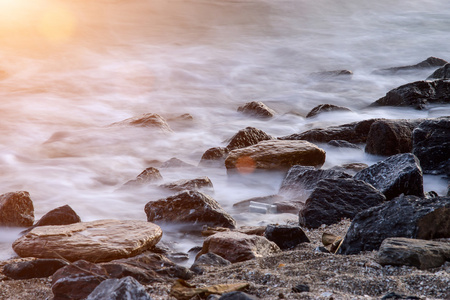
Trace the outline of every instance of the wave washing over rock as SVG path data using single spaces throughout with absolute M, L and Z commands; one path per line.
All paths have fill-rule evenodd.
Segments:
M 240 288 L 250 297 L 265 299 L 316 299 L 413 297 L 433 299 L 447 298 L 450 281 L 448 249 L 450 230 L 447 223 L 450 167 L 450 85 L 447 74 L 449 55 L 450 2 L 443 0 L 429 0 L 426 5 L 405 0 L 364 3 L 360 1 L 255 0 L 211 1 L 199 0 L 63 1 L 43 0 L 31 3 L 21 0 L 0 2 L 0 178 L 0 299 L 44 299 L 61 296 L 61 289 L 74 275 L 86 279 L 85 284 L 73 289 L 86 298 L 101 281 L 107 282 L 89 297 L 94 299 L 109 289 L 155 299 L 205 298 L 211 291 L 232 292 Z M 350 226 L 354 236 L 362 234 L 346 215 L 364 224 L 364 217 L 378 208 L 366 208 L 366 202 L 338 215 L 332 204 L 333 188 L 323 188 L 324 183 L 351 181 L 309 175 L 313 169 L 342 171 L 343 178 L 357 177 L 386 195 L 385 207 L 399 205 L 406 199 L 422 203 L 440 202 L 403 236 L 387 236 L 380 249 L 352 255 L 334 254 Z M 18 258 L 11 245 L 23 235 L 30 238 L 56 224 L 61 230 L 89 226 L 76 235 L 92 238 L 101 248 L 111 229 L 90 227 L 105 220 L 127 224 L 150 221 L 154 224 L 132 228 L 160 228 L 163 234 L 148 243 L 130 234 L 123 247 L 141 250 L 128 252 L 114 246 L 115 259 L 67 260 L 54 240 L 49 258 Z M 302 220 L 307 241 L 282 250 L 269 239 L 266 226 L 276 226 L 291 243 L 298 240 L 299 216 L 306 213 L 305 202 L 315 212 L 314 226 Z M 202 244 L 212 234 L 224 237 L 238 256 L 252 259 L 231 264 Z M 297 140 L 307 140 L 320 154 L 320 162 L 304 156 Z M 187 194 L 195 198 L 198 208 L 182 203 L 173 199 Z M 340 185 L 340 207 L 347 207 L 349 190 Z M 325 246 L 321 239 L 324 231 L 341 236 Z M 378 256 L 401 254 L 402 266 L 391 266 L 392 258 Z M 315 200 L 317 185 L 328 201 L 326 206 Z M 397 158 L 409 156 L 417 163 L 410 167 Z M 369 172 L 384 182 L 373 182 L 361 175 Z M 387 195 L 380 185 L 395 187 L 395 195 Z M 234 225 L 214 228 L 222 217 Z M 433 228 L 428 235 L 416 234 L 417 228 Z M 350 197 L 357 200 L 358 188 L 353 186 Z M 338 224 L 319 225 L 324 217 Z M 58 275 L 50 276 L 48 271 L 60 268 Z M 402 223 L 392 220 L 402 233 Z M 429 253 L 439 253 L 438 257 L 429 258 Z M 409 193 L 419 187 L 420 193 Z

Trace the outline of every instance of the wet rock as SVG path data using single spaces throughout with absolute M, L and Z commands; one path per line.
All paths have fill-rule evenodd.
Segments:
M 413 153 L 419 158 L 423 172 L 429 174 L 446 174 L 450 177 L 450 117 L 443 117 L 441 118 L 427 120 L 421 123 L 413 132 Z
M 356 215 L 349 228 L 342 244 L 338 252 L 342 254 L 356 254 L 362 251 L 367 251 L 378 250 L 384 239 L 391 237 L 401 237 L 423 239 L 427 240 L 439 238 L 450 238 L 450 197 L 425 198 L 421 198 L 414 196 L 401 196 L 379 206 L 367 209 Z
M 138 127 L 155 128 L 159 129 L 164 132 L 173 132 L 164 118 L 157 114 L 151 113 L 147 113 L 139 116 L 134 117 L 126 119 L 122 121 L 111 124 L 110 126 L 131 126 Z
M 450 64 L 448 63 L 438 69 L 434 72 L 428 77 L 427 76 L 427 80 L 442 79 L 450 79 Z
M 219 300 L 257 300 L 258 298 L 254 296 L 248 294 L 244 292 L 236 291 L 232 291 L 234 292 L 225 293 L 220 296 Z
M 345 111 L 351 111 L 351 110 L 345 107 L 333 105 L 334 104 L 320 104 L 312 109 L 306 116 L 306 118 L 310 118 L 322 113 L 326 112 Z
M 185 162 L 177 158 L 174 157 L 165 162 L 159 167 L 161 168 L 195 168 L 195 166 Z
M 379 106 L 404 106 L 413 107 L 417 109 L 425 109 L 429 104 L 444 103 L 450 103 L 450 82 L 445 80 L 436 80 L 434 81 L 417 81 L 403 85 L 390 91 L 383 97 L 371 104 L 370 107 Z
M 268 240 L 274 242 L 280 249 L 285 250 L 293 248 L 299 244 L 304 243 L 309 243 L 310 241 L 303 230 L 299 226 L 281 225 L 274 225 L 272 224 L 267 226 L 264 235 Z
M 63 258 L 70 261 L 83 260 L 99 262 L 112 260 L 136 255 L 154 246 L 160 239 L 162 235 L 162 231 L 160 227 L 154 224 L 148 222 L 136 220 L 96 220 L 98 221 L 76 223 L 67 225 L 55 226 L 40 226 L 33 229 L 25 235 L 16 240 L 12 245 L 15 252 L 22 257 L 57 258 Z
M 105 280 L 92 291 L 89 295 L 86 300 L 138 300 L 151 300 L 150 296 L 142 285 L 132 277 L 125 277 L 121 279 L 109 279 Z
M 424 240 L 394 237 L 395 238 L 388 238 L 383 241 L 376 256 L 376 261 L 382 265 L 403 265 L 414 266 L 420 269 L 425 269 L 439 267 L 447 261 L 450 261 L 450 243 Z
M 209 196 L 199 191 L 183 191 L 173 196 L 153 202 L 148 202 L 145 206 L 145 211 L 148 222 L 160 222 L 183 223 L 189 224 L 189 230 L 198 230 L 202 225 L 219 226 L 229 228 L 235 228 L 236 222 L 227 212 L 225 212 L 218 202 Z
M 225 161 L 225 165 L 228 171 L 237 171 L 240 173 L 250 173 L 258 169 L 273 170 L 286 170 L 295 165 L 302 165 L 320 167 L 325 161 L 325 151 L 313 144 L 306 141 L 287 141 L 272 140 L 268 141 L 262 141 L 255 145 L 244 148 L 231 151 Z
M 215 190 L 211 181 L 208 177 L 204 176 L 205 177 L 200 177 L 195 179 L 189 180 L 180 180 L 173 182 L 160 185 L 160 187 L 168 189 L 175 191 L 191 190 L 194 191 L 202 191 L 202 190 L 208 193 L 211 193 Z
M 100 266 L 93 263 L 82 260 L 73 263 L 58 270 L 52 277 L 52 291 L 54 296 L 53 300 L 84 299 L 103 281 L 109 277 L 105 269 Z
M 196 259 L 194 263 L 189 269 L 197 274 L 203 274 L 204 272 L 205 267 L 216 266 L 226 266 L 231 264 L 232 263 L 228 260 L 227 260 L 216 254 L 208 252 L 210 253 L 207 253 L 203 254 Z
M 362 170 L 368 167 L 368 165 L 364 163 L 351 163 L 347 164 L 344 164 L 340 166 L 335 166 L 331 168 L 333 170 L 340 171 L 353 175 Z
M 401 194 L 409 195 L 424 196 L 423 185 L 423 177 L 421 167 L 417 157 L 410 153 L 405 153 L 392 156 L 369 167 L 360 171 L 354 175 L 354 179 L 358 180 L 362 180 L 372 185 L 386 196 L 387 200 L 389 200 Z
M 214 253 L 233 263 L 244 261 L 259 257 L 280 252 L 280 248 L 273 242 L 264 237 L 255 235 L 251 235 L 235 232 L 220 232 L 206 238 L 203 245 L 202 249 L 197 256 L 198 257 L 209 252 Z
M 348 142 L 344 140 L 332 140 L 327 143 L 327 144 L 334 147 L 345 148 L 350 148 L 362 150 L 359 146 L 352 143 Z
M 205 151 L 205 152 L 202 156 L 199 165 L 202 166 L 208 166 L 223 165 L 227 155 L 228 155 L 229 151 L 227 148 L 223 147 L 214 147 Z
M 388 156 L 401 153 L 408 153 L 412 151 L 412 131 L 424 120 L 380 120 L 372 123 L 367 139 L 367 143 L 365 148 L 365 152 L 376 155 Z
M 353 72 L 349 70 L 332 70 L 334 71 L 329 71 L 317 72 L 311 73 L 311 77 L 315 79 L 323 80 L 338 79 L 344 79 L 348 80 L 352 78 Z
M 229 151 L 237 149 L 244 148 L 249 146 L 254 145 L 261 141 L 275 139 L 263 131 L 253 127 L 246 127 L 245 129 L 241 130 L 237 133 L 231 138 L 229 143 L 226 148 Z
M 0 195 L 0 226 L 25 227 L 32 226 L 34 221 L 34 210 L 33 203 L 28 192 L 24 191 L 19 191 L 17 192 L 12 192 Z
M 238 107 L 238 112 L 241 112 L 248 115 L 261 118 L 271 118 L 276 115 L 275 111 L 265 105 L 264 103 L 260 102 L 252 101 L 254 102 L 249 102 L 242 106 Z
M 377 70 L 373 72 L 374 74 L 383 75 L 393 75 L 399 73 L 409 72 L 417 70 L 424 69 L 439 67 L 444 65 L 448 62 L 444 60 L 439 58 L 434 57 L 430 57 L 425 60 L 417 64 L 413 65 L 397 67 L 395 67 L 384 69 Z
M 41 217 L 41 219 L 28 229 L 24 230 L 21 234 L 25 234 L 34 228 L 38 226 L 57 225 L 64 225 L 76 223 L 81 221 L 80 217 L 77 214 L 68 204 L 63 206 L 59 207 L 48 212 L 48 213 Z
M 150 168 L 147 168 L 136 177 L 136 179 L 128 181 L 129 182 L 125 183 L 124 187 L 136 187 L 151 183 L 154 183 L 162 180 L 163 178 L 160 173 L 158 169 L 153 167 L 148 167 Z
M 312 142 L 326 143 L 332 140 L 344 140 L 351 143 L 365 143 L 372 123 L 380 119 L 371 119 L 362 121 L 350 123 L 337 126 L 331 126 L 324 128 L 317 128 L 313 129 L 300 133 L 282 137 L 278 138 L 281 140 L 306 140 Z
M 299 213 L 299 225 L 310 228 L 317 228 L 324 224 L 328 225 L 338 223 L 344 218 L 353 219 L 356 214 L 368 208 L 379 205 L 385 201 L 385 196 L 373 187 L 363 181 L 346 178 L 340 178 L 336 179 L 325 179 L 321 180 L 306 201 L 304 206 Z
M 63 260 L 59 259 L 38 259 L 36 260 L 26 261 L 6 264 L 3 269 L 3 274 L 13 279 L 24 279 L 39 278 L 48 277 L 52 275 L 59 269 L 69 264 Z

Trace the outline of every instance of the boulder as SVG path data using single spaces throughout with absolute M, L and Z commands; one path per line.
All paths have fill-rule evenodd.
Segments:
M 276 225 L 272 224 L 267 226 L 264 235 L 268 240 L 274 242 L 280 249 L 284 250 L 291 249 L 298 245 L 302 243 L 309 243 L 310 241 L 303 230 L 299 226 L 283 225 Z
M 137 281 L 133 278 L 128 276 L 121 279 L 109 279 L 105 280 L 98 285 L 89 295 L 86 300 L 146 300 L 151 300 L 150 296 L 147 292 L 144 286 L 143 286 Z
M 427 76 L 427 80 L 442 79 L 450 79 L 450 64 L 448 63 L 438 69 L 434 72 L 428 77 Z
M 325 161 L 325 151 L 313 144 L 306 141 L 289 141 L 272 140 L 268 141 L 262 141 L 255 145 L 244 148 L 231 151 L 225 161 L 225 165 L 228 171 L 237 171 L 240 173 L 250 173 L 258 169 L 271 170 L 286 170 L 295 165 L 302 165 L 320 167 Z
M 425 60 L 421 62 L 414 65 L 403 66 L 377 70 L 373 72 L 374 74 L 383 75 L 393 75 L 399 73 L 409 72 L 422 69 L 426 69 L 438 67 L 445 65 L 448 62 L 444 60 L 439 58 L 434 57 L 430 57 Z
M 185 162 L 177 158 L 174 157 L 164 162 L 160 167 L 161 168 L 195 168 L 195 166 Z
M 427 174 L 447 174 L 450 178 L 450 117 L 443 117 L 441 118 L 427 120 L 421 123 L 413 132 L 413 152 L 420 161 L 423 172 Z
M 333 105 L 334 104 L 320 104 L 312 109 L 306 116 L 306 118 L 310 118 L 322 113 L 326 112 L 345 111 L 351 111 L 351 110 L 345 107 Z
M 236 223 L 234 219 L 220 206 L 218 202 L 209 196 L 199 191 L 183 191 L 173 196 L 152 202 L 148 202 L 145 206 L 145 211 L 148 222 L 154 222 L 185 223 L 189 225 L 189 230 L 197 230 L 203 225 L 224 227 L 229 228 L 235 228 Z
M 299 225 L 310 228 L 319 228 L 322 224 L 331 225 L 339 222 L 344 218 L 353 219 L 356 214 L 368 208 L 379 205 L 385 201 L 385 196 L 371 185 L 359 180 L 355 180 L 351 178 L 339 178 L 335 179 L 327 178 L 318 182 L 316 187 L 306 201 L 304 206 L 299 213 Z
M 343 242 L 338 252 L 342 254 L 356 254 L 362 251 L 367 251 L 378 250 L 384 239 L 391 237 L 401 237 L 423 239 L 450 238 L 450 197 L 422 198 L 414 196 L 400 196 L 379 206 L 373 207 L 361 212 L 355 216 L 347 232 Z
M 366 147 L 365 148 L 365 152 L 376 155 L 388 156 L 401 153 L 408 153 L 412 151 L 412 131 L 424 120 L 378 120 L 371 125 L 370 130 L 368 134 Z
M 40 278 L 52 276 L 57 270 L 69 264 L 65 261 L 60 259 L 37 259 L 35 260 L 18 262 L 6 264 L 3 268 L 3 274 L 13 279 L 23 279 Z
M 254 259 L 254 258 L 281 252 L 280 248 L 273 242 L 264 237 L 256 235 L 249 235 L 237 232 L 229 231 L 227 232 L 222 232 L 212 235 L 205 239 L 202 249 L 197 255 L 198 257 L 209 252 L 214 253 L 233 263 Z
M 0 226 L 21 227 L 25 227 L 32 226 L 34 221 L 34 210 L 33 203 L 28 192 L 24 191 L 20 191 L 16 192 L 12 192 L 0 195 Z
M 324 128 L 317 128 L 305 131 L 305 132 L 290 135 L 278 138 L 281 140 L 306 140 L 310 142 L 327 143 L 332 140 L 344 140 L 351 143 L 365 143 L 371 126 L 371 124 L 380 119 L 370 119 L 367 120 L 356 122 L 335 126 L 331 126 Z
M 100 283 L 108 278 L 108 274 L 104 268 L 93 263 L 82 260 L 80 260 L 60 269 L 53 274 L 52 279 L 52 291 L 54 296 L 53 300 L 78 300 L 85 299 Z
M 343 148 L 350 148 L 362 150 L 359 146 L 352 143 L 348 142 L 344 140 L 332 140 L 327 143 L 327 144 L 334 147 Z
M 249 102 L 242 106 L 238 107 L 238 112 L 241 112 L 247 115 L 248 115 L 261 118 L 271 118 L 276 115 L 276 112 L 265 105 L 264 103 L 260 102 L 252 101 L 254 102 Z
M 380 106 L 406 106 L 418 109 L 425 109 L 429 104 L 450 103 L 450 81 L 442 80 L 437 80 L 433 81 L 417 81 L 403 85 L 390 91 L 383 97 L 379 99 L 370 105 L 371 107 Z
M 111 124 L 110 126 L 132 126 L 137 127 L 154 128 L 159 129 L 164 132 L 172 132 L 172 130 L 169 126 L 165 119 L 159 115 L 154 113 L 147 113 L 139 116 L 134 117 L 126 119 L 122 121 Z
M 223 147 L 214 147 L 205 151 L 205 152 L 202 156 L 199 165 L 202 166 L 211 166 L 222 165 L 225 160 L 227 155 L 228 155 L 229 151 L 227 148 Z
M 69 205 L 65 205 L 54 209 L 45 214 L 39 221 L 35 223 L 34 227 L 38 226 L 57 225 L 66 225 L 81 222 L 81 218 L 77 214 Z
M 127 187 L 134 187 L 141 186 L 146 184 L 153 183 L 160 181 L 163 179 L 158 169 L 153 167 L 148 167 L 150 168 L 147 168 L 136 177 L 136 179 L 128 181 L 124 186 Z
M 12 246 L 15 252 L 22 257 L 55 258 L 63 258 L 70 261 L 84 260 L 97 262 L 108 261 L 121 258 L 134 256 L 154 246 L 160 239 L 162 235 L 162 231 L 160 227 L 154 224 L 148 222 L 137 220 L 96 220 L 98 221 L 76 223 L 67 225 L 53 226 L 41 226 L 33 228 L 30 232 L 16 240 Z
M 414 266 L 420 269 L 424 269 L 440 267 L 442 265 L 447 261 L 450 261 L 450 243 L 446 242 L 430 241 L 426 240 L 405 238 L 395 237 L 388 238 L 383 241 L 376 256 L 376 261 L 382 265 L 405 265 Z
M 211 181 L 208 177 L 204 176 L 205 177 L 200 177 L 195 179 L 189 180 L 180 180 L 173 182 L 160 185 L 160 187 L 167 189 L 173 190 L 173 191 L 194 190 L 199 191 L 203 190 L 210 193 L 214 191 L 213 185 Z
M 362 180 L 372 185 L 386 196 L 387 200 L 389 200 L 401 194 L 409 195 L 424 196 L 423 183 L 423 176 L 419 161 L 416 156 L 410 153 L 404 153 L 391 156 L 388 158 L 360 171 L 354 175 L 354 179 L 358 180 Z
M 229 143 L 226 148 L 229 151 L 246 147 L 257 144 L 261 141 L 275 139 L 263 131 L 253 127 L 247 127 L 241 130 L 237 133 L 230 139 Z

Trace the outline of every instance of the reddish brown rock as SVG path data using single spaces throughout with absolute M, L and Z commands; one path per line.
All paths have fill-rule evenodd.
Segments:
M 28 192 L 24 191 L 17 192 L 12 192 L 0 195 L 0 226 L 8 226 L 25 227 L 32 226 L 34 221 L 34 209 L 32 201 Z

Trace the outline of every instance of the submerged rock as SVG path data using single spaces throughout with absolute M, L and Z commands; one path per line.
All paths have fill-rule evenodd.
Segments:
M 226 148 L 229 151 L 246 147 L 257 144 L 261 141 L 275 139 L 263 131 L 253 127 L 246 127 L 245 129 L 241 130 L 237 133 L 231 138 L 229 143 Z
M 223 165 L 224 162 L 229 152 L 228 148 L 222 147 L 214 147 L 205 151 L 205 152 L 202 156 L 199 165 L 202 166 L 210 166 Z
M 421 62 L 414 65 L 405 66 L 397 67 L 392 67 L 390 68 L 377 70 L 373 72 L 374 74 L 385 75 L 391 75 L 404 72 L 409 72 L 417 70 L 424 69 L 439 67 L 444 65 L 448 62 L 444 60 L 439 58 L 434 57 L 430 57 L 425 60 Z
M 334 104 L 320 104 L 312 109 L 306 116 L 306 118 L 310 118 L 322 113 L 326 112 L 343 111 L 351 111 L 351 110 L 345 107 L 333 105 Z
M 203 190 L 210 193 L 214 191 L 214 189 L 213 185 L 211 181 L 208 177 L 204 176 L 205 177 L 200 177 L 195 179 L 189 180 L 180 180 L 173 182 L 160 185 L 160 187 L 168 189 L 175 191 L 192 190 L 200 191 Z
M 242 106 L 238 107 L 238 112 L 241 112 L 248 115 L 261 118 L 271 118 L 276 115 L 275 111 L 270 108 L 263 103 L 261 102 L 252 101 L 254 102 L 249 102 Z
M 195 166 L 185 162 L 177 158 L 174 157 L 164 162 L 160 167 L 161 168 L 195 168 Z
M 343 69 L 344 70 L 335 70 L 329 71 L 317 72 L 311 73 L 311 77 L 315 79 L 323 80 L 338 79 L 346 79 L 348 80 L 352 78 L 353 73 L 352 71 Z
M 24 191 L 19 191 L 17 192 L 12 192 L 0 195 L 0 226 L 25 227 L 32 226 L 34 221 L 34 208 L 33 203 L 28 192 Z
M 438 69 L 434 72 L 428 77 L 427 76 L 427 80 L 442 79 L 450 79 L 450 64 L 448 63 Z
M 133 126 L 138 127 L 155 128 L 159 129 L 164 132 L 172 132 L 172 130 L 169 126 L 165 119 L 159 115 L 154 113 L 147 113 L 139 116 L 134 117 L 126 119 L 122 121 L 111 124 L 110 126 Z
M 327 143 L 327 144 L 334 147 L 343 148 L 350 148 L 362 150 L 359 146 L 352 143 L 348 142 L 344 140 L 332 140 Z
M 160 173 L 158 169 L 153 167 L 148 167 L 150 168 L 147 168 L 136 177 L 136 179 L 128 181 L 128 182 L 124 184 L 124 187 L 137 187 L 145 185 L 145 184 L 154 183 L 162 180 L 163 178 Z

